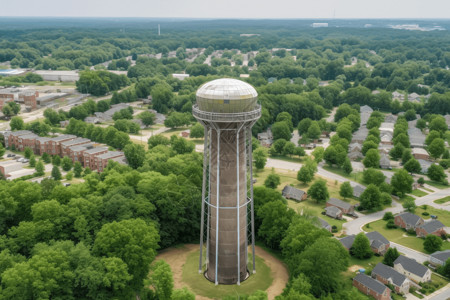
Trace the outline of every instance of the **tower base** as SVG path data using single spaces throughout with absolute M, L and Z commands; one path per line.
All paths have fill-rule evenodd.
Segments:
M 233 285 L 238 284 L 237 279 L 238 278 L 233 278 L 235 279 L 226 280 L 222 280 L 217 284 L 229 285 Z M 246 280 L 250 277 L 250 273 L 248 269 L 247 268 L 245 275 L 246 276 L 242 276 L 240 282 L 241 283 Z M 205 278 L 209 281 L 213 283 L 215 283 L 215 279 L 213 278 L 209 278 L 207 275 L 207 271 L 209 270 L 205 270 L 203 274 Z

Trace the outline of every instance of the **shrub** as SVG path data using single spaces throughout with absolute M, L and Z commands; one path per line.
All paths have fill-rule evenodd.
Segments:
M 416 233 L 414 229 L 409 229 L 408 228 L 407 233 L 411 235 L 416 235 Z
M 332 231 L 333 233 L 337 233 L 338 231 L 337 226 L 333 225 L 332 227 Z
M 425 211 L 425 212 L 422 213 L 423 216 L 429 216 L 429 213 Z
M 386 227 L 389 229 L 393 229 L 397 228 L 397 224 L 396 226 L 393 219 L 389 219 L 386 225 Z
M 394 216 L 393 216 L 392 212 L 386 212 L 383 217 L 383 220 L 387 221 L 392 220 L 394 220 Z

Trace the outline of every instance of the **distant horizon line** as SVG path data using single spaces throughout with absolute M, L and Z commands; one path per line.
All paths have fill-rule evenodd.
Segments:
M 345 17 L 341 18 L 337 17 L 319 17 L 297 18 L 280 18 L 258 17 L 242 17 L 238 18 L 228 17 L 217 17 L 213 18 L 195 17 L 134 17 L 112 16 L 25 16 L 27 15 L 19 16 L 4 16 L 0 15 L 0 18 L 30 18 L 63 19 L 113 19 L 141 19 L 164 20 L 174 20 L 172 19 L 181 20 L 450 20 L 450 18 L 436 17 L 438 18 L 424 17 L 369 17 L 365 18 L 357 17 Z

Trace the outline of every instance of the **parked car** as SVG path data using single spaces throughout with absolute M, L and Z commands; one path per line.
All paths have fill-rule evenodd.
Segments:
M 9 153 L 8 155 L 7 153 L 7 157 L 15 157 L 16 155 L 17 154 L 13 154 Z
M 28 163 L 29 161 L 29 159 L 24 159 L 26 158 L 22 159 L 22 163 Z

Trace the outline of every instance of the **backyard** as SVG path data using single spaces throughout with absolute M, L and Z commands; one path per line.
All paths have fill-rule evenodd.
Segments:
M 386 229 L 386 221 L 382 220 L 376 221 L 365 225 L 364 230 L 369 232 L 373 231 L 377 231 L 389 240 L 389 241 L 394 242 L 399 244 L 424 253 L 427 253 L 423 247 L 423 243 L 424 239 L 416 237 L 417 236 L 409 234 L 401 228 L 393 229 Z M 450 250 L 450 244 L 448 241 L 444 241 L 441 250 Z

